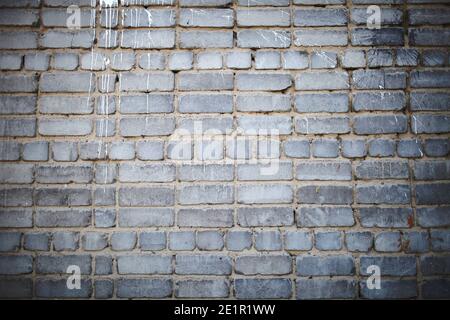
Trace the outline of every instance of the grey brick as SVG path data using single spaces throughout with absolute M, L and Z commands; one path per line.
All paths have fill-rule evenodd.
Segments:
M 291 75 L 284 73 L 240 73 L 236 75 L 236 86 L 238 90 L 245 91 L 281 91 L 289 88 L 292 84 Z
M 228 231 L 226 237 L 226 246 L 228 250 L 233 251 L 242 251 L 246 249 L 250 249 L 252 246 L 252 233 L 248 231 Z
M 4 255 L 0 255 L 0 274 L 5 275 L 11 275 L 28 274 L 32 272 L 33 268 L 33 257 L 30 255 L 13 255 L 15 256 L 9 255 L 10 256 Z
M 181 72 L 177 75 L 178 79 L 178 86 L 179 90 L 184 91 L 196 91 L 219 90 L 233 90 L 233 73 L 227 72 Z
M 133 249 L 136 245 L 137 240 L 137 236 L 135 232 L 121 232 L 113 233 L 111 236 L 111 246 L 112 250 L 117 251 L 129 251 Z
M 94 109 L 94 99 L 87 97 L 60 96 L 44 96 L 39 99 L 40 107 L 40 113 L 51 114 L 91 114 Z
M 93 129 L 93 125 L 91 120 L 87 119 L 69 119 L 71 120 L 53 118 L 55 119 L 39 119 L 39 134 L 46 136 L 82 136 L 87 135 L 91 133 Z
M 357 164 L 355 170 L 355 174 L 357 179 L 369 180 L 374 179 L 407 179 L 409 176 L 409 167 L 407 161 L 396 161 L 384 160 L 378 161 L 366 160 Z
M 440 115 L 420 114 L 416 114 L 411 117 L 411 128 L 412 132 L 416 134 L 425 133 L 445 133 L 450 132 L 450 122 L 448 116 Z
M 37 92 L 38 87 L 37 82 L 38 79 L 36 75 L 31 75 L 9 74 L 2 74 L 0 77 L 0 92 L 8 93 L 21 92 L 30 92 L 28 93 Z
M 290 279 L 250 279 L 246 278 L 244 279 L 235 279 L 234 284 L 235 296 L 239 299 L 287 299 L 291 297 L 292 293 L 292 283 Z
M 34 53 L 32 54 L 26 54 L 24 59 L 24 67 L 26 70 L 39 71 L 44 71 L 48 70 L 50 62 L 50 55 L 45 53 Z
M 339 250 L 342 248 L 343 242 L 343 233 L 338 231 L 328 231 L 324 232 L 316 232 L 315 235 L 315 245 L 318 250 L 326 251 L 335 250 Z
M 95 292 L 95 298 L 98 299 L 107 299 L 112 297 L 113 295 L 113 288 L 114 288 L 112 280 L 108 280 L 104 279 L 106 280 L 97 280 L 94 282 Z
M 325 51 L 315 51 L 311 53 L 311 68 L 316 69 L 333 69 L 337 67 L 337 53 L 333 52 Z
M 409 43 L 414 46 L 448 46 L 450 43 L 450 35 L 449 30 L 445 29 L 416 28 L 411 28 L 408 30 L 409 38 Z
M 399 157 L 410 158 L 416 158 L 421 157 L 423 156 L 422 145 L 420 141 L 416 139 L 412 140 L 402 140 L 398 141 L 397 150 Z
M 291 203 L 293 199 L 293 192 L 292 187 L 288 185 L 272 184 L 261 184 L 257 185 L 242 185 L 237 187 L 237 199 L 238 203 L 247 204 L 254 204 L 285 203 Z
M 443 92 L 417 92 L 415 91 L 410 93 L 411 100 L 410 102 L 411 106 L 411 110 L 416 111 L 445 111 L 450 110 L 450 105 L 449 107 L 450 99 L 450 94 Z
M 145 251 L 149 250 L 153 251 L 162 250 L 166 248 L 166 233 L 164 232 L 159 231 L 155 231 L 153 232 L 141 232 L 139 238 L 139 247 L 140 249 Z
M 450 271 L 449 266 L 450 266 L 449 262 L 450 257 L 448 256 L 422 256 L 420 259 L 420 267 L 423 274 L 427 276 L 434 275 L 446 275 L 450 273 Z
M 247 227 L 280 226 L 288 226 L 293 224 L 294 220 L 294 216 L 292 208 L 282 207 L 277 207 L 259 208 L 255 207 L 249 208 L 242 207 L 237 209 L 237 214 L 238 224 L 243 227 Z
M 36 49 L 38 45 L 38 32 L 22 31 L 3 31 L 0 36 L 0 49 Z
M 415 49 L 409 48 L 401 48 L 396 50 L 396 65 L 399 66 L 417 66 L 419 61 L 419 51 Z
M 178 220 L 178 225 L 184 227 L 231 227 L 233 224 L 233 210 L 227 209 L 180 209 L 177 214 Z
M 106 233 L 94 232 L 86 232 L 82 237 L 81 242 L 82 240 L 82 246 L 85 251 L 97 251 L 105 249 L 108 245 L 108 236 Z
M 400 232 L 382 232 L 377 234 L 376 233 L 374 245 L 375 246 L 375 250 L 379 252 L 399 252 L 401 249 L 401 236 Z
M 281 233 L 278 231 L 260 231 L 255 233 L 255 249 L 259 251 L 278 251 L 282 249 L 282 242 Z
M 338 156 L 340 147 L 338 141 L 333 139 L 321 139 L 317 140 L 312 141 L 312 149 L 313 155 L 314 157 L 331 158 L 335 158 Z
M 143 160 L 162 160 L 164 155 L 164 143 L 165 142 L 156 140 L 157 141 L 138 141 L 136 144 L 136 154 L 138 159 Z
M 180 48 L 186 49 L 205 48 L 233 48 L 233 31 L 180 31 L 178 40 Z
M 25 9 L 2 9 L 0 12 L 0 25 L 5 26 L 28 26 L 33 27 L 38 23 L 39 19 L 39 11 L 31 9 L 23 10 Z
M 179 166 L 178 177 L 180 181 L 229 181 L 233 180 L 234 174 L 234 169 L 233 165 L 229 164 L 222 165 L 216 164 L 184 164 Z
M 51 146 L 51 151 L 53 160 L 58 161 L 76 161 L 78 158 L 78 151 L 77 144 L 73 142 L 53 142 Z
M 406 80 L 407 76 L 406 72 L 395 70 L 391 70 L 388 69 L 384 70 L 357 70 L 353 72 L 352 81 L 353 86 L 357 89 L 376 89 L 380 90 L 387 89 L 402 89 L 406 88 Z
M 89 165 L 81 166 L 77 165 L 59 166 L 49 165 L 41 165 L 36 167 L 35 172 L 36 181 L 40 183 L 90 183 L 93 178 L 93 167 Z
M 223 233 L 216 231 L 201 231 L 197 232 L 197 241 L 196 239 L 198 249 L 201 250 L 222 250 L 224 246 Z
M 316 256 L 312 256 L 302 255 L 296 257 L 297 275 L 302 276 L 326 276 L 349 275 L 355 275 L 355 263 L 353 258 L 349 255 L 338 255 Z
M 170 206 L 174 204 L 174 189 L 170 187 L 143 187 L 139 188 L 133 187 L 121 187 L 119 190 L 119 204 L 122 206 Z
M 174 47 L 175 43 L 175 30 L 139 30 L 136 29 L 132 30 L 124 30 L 121 34 L 122 39 L 120 45 L 122 48 L 141 49 L 169 49 Z
M 33 211 L 30 209 L 5 209 L 3 207 L 0 211 L 0 227 L 5 228 L 28 228 L 33 226 Z
M 317 71 L 316 71 L 311 72 L 305 72 L 297 75 L 295 79 L 295 90 L 332 90 L 347 89 L 349 88 L 348 75 L 346 72 Z
M 380 290 L 374 290 L 368 289 L 365 281 L 360 281 L 360 293 L 362 298 L 371 299 L 409 299 L 417 297 L 417 285 L 415 280 L 384 280 L 382 286 Z
M 362 226 L 367 227 L 394 228 L 407 228 L 412 226 L 413 220 L 412 210 L 407 208 L 386 208 L 369 207 L 365 208 L 360 208 L 360 221 Z
M 117 171 L 117 166 L 114 164 L 98 163 L 100 164 L 96 164 L 95 169 L 95 182 L 98 184 L 102 184 L 113 183 L 116 181 Z
M 0 183 L 16 183 L 28 184 L 33 182 L 34 166 L 29 164 L 20 164 L 17 163 L 13 164 L 2 164 L 0 171 Z
M 245 9 L 236 9 L 236 15 L 237 25 L 240 27 L 267 26 L 276 26 L 285 27 L 290 26 L 290 11 L 281 9 L 251 9 L 247 8 Z
M 188 51 L 183 51 L 185 52 L 175 52 L 170 54 L 168 58 L 168 68 L 171 70 L 187 70 L 192 69 L 193 63 L 193 53 Z
M 403 133 L 407 132 L 407 127 L 408 123 L 406 115 L 399 114 L 401 115 L 394 114 L 392 115 L 374 115 L 362 116 L 362 115 L 354 117 L 354 130 L 357 135 L 375 134 Z
M 342 58 L 342 64 L 343 68 L 347 68 L 349 69 L 365 67 L 366 65 L 366 61 L 365 54 L 363 50 L 346 50 Z
M 317 185 L 306 185 L 302 186 L 299 186 L 297 190 L 298 203 L 325 204 L 351 204 L 353 201 L 353 189 L 351 186 Z
M 254 29 L 250 30 L 244 30 L 238 31 L 237 36 L 237 46 L 241 48 L 288 48 L 291 44 L 291 34 L 289 31 L 279 30 L 273 30 Z
M 449 213 L 450 211 L 450 207 L 437 207 L 433 208 L 416 208 L 417 222 L 419 226 L 426 227 L 444 227 L 450 225 L 450 217 Z
M 284 51 L 282 57 L 282 65 L 284 69 L 304 69 L 308 68 L 309 64 L 309 59 L 308 54 L 307 52 L 293 51 Z
M 277 7 L 281 6 L 281 7 L 285 6 L 289 6 L 289 0 L 238 0 L 238 4 L 241 6 L 251 7 L 256 6 L 272 6 Z M 218 0 L 221 1 L 226 1 L 224 0 Z M 192 0 L 195 1 L 199 1 L 197 0 Z M 205 0 L 208 1 L 212 1 L 210 0 Z M 181 1 L 185 1 L 187 0 L 183 0 Z
M 223 60 L 222 53 L 220 52 L 203 52 L 196 55 L 197 67 L 199 69 L 222 69 L 223 65 Z
M 142 254 L 138 255 L 134 254 L 135 255 L 125 255 L 117 257 L 117 269 L 119 274 L 170 274 L 172 271 L 172 256 L 164 255 L 154 255 Z
M 117 296 L 120 298 L 162 298 L 171 296 L 172 292 L 172 280 L 168 279 L 118 279 L 116 283 L 117 289 Z
M 231 52 L 227 52 L 226 56 L 226 65 L 228 68 L 235 69 L 247 69 L 251 68 L 252 62 L 252 57 L 250 52 L 248 51 L 235 51 Z
M 425 232 L 416 231 L 413 231 L 409 232 L 403 233 L 402 238 L 403 242 L 402 244 L 403 250 L 407 253 L 421 253 L 429 251 L 429 237 L 428 232 L 424 231 Z
M 91 296 L 92 292 L 92 285 L 91 280 L 81 279 L 80 286 L 81 290 L 69 290 L 67 287 L 67 280 L 43 279 L 44 278 L 36 280 L 35 288 L 36 296 L 42 298 L 87 298 Z
M 296 169 L 296 178 L 299 180 L 341 180 L 346 181 L 351 180 L 352 175 L 351 172 L 351 166 L 349 161 L 306 161 L 302 162 L 299 162 Z
M 19 54 L 9 53 L 1 53 L 0 56 L 0 69 L 3 70 L 20 70 L 22 66 L 23 59 L 23 55 Z
M 229 28 L 233 27 L 234 23 L 234 13 L 232 9 L 181 9 L 179 19 L 179 25 L 186 27 L 201 27 L 224 28 Z
M 284 246 L 285 250 L 292 250 L 307 251 L 311 250 L 313 245 L 312 238 L 312 233 L 307 231 L 288 231 L 284 233 Z
M 443 70 L 433 70 L 431 71 L 412 71 L 410 75 L 410 84 L 412 88 L 446 88 L 450 86 L 450 72 Z
M 10 188 L 4 188 L 0 189 L 0 201 L 4 207 L 16 207 L 20 206 L 27 207 L 31 206 L 33 202 L 33 190 L 29 188 L 14 188 L 8 187 Z
M 416 275 L 416 258 L 413 256 L 360 256 L 360 275 L 368 275 L 367 270 L 368 266 L 372 265 L 376 265 L 380 267 L 381 275 L 384 276 L 412 276 Z
M 274 168 L 258 164 L 238 164 L 237 169 L 237 179 L 241 181 L 253 181 L 276 180 L 292 180 L 293 175 L 292 170 L 292 162 L 288 161 L 280 161 L 274 165 Z
M 139 56 L 139 65 L 142 69 L 149 70 L 163 70 L 165 67 L 166 63 L 166 59 L 164 54 L 157 52 L 154 52 L 150 53 L 146 53 Z
M 77 232 L 72 232 L 61 231 L 53 233 L 52 238 L 53 249 L 56 251 L 74 251 L 78 249 L 79 247 L 79 233 Z
M 0 156 L 0 160 L 3 161 L 10 161 L 19 160 L 20 156 L 21 146 L 19 143 L 11 141 L 0 141 L 0 149 L 1 151 Z
M 450 144 L 448 139 L 432 138 L 430 139 L 426 139 L 425 141 L 424 150 L 426 155 L 432 157 L 446 156 L 450 151 Z
M 95 209 L 94 216 L 95 214 L 95 226 L 98 228 L 105 228 L 114 227 L 116 224 L 116 213 L 115 209 Z M 100 190 L 102 189 L 97 189 Z
M 422 294 L 424 298 L 429 299 L 446 299 L 450 296 L 450 292 L 449 288 L 450 286 L 450 282 L 446 279 L 429 279 L 431 280 L 426 280 L 422 285 Z
M 155 9 L 133 8 L 127 8 L 122 10 L 123 17 L 121 17 L 123 26 L 136 28 L 142 27 L 146 28 L 159 27 L 170 27 L 175 25 L 176 15 L 175 11 L 170 9 Z
M 352 106 L 355 111 L 398 111 L 404 109 L 406 105 L 406 101 L 405 94 L 401 92 L 379 91 L 381 92 L 358 92 L 353 95 L 353 101 Z
M 347 249 L 352 252 L 367 252 L 372 249 L 373 243 L 373 235 L 369 232 L 347 232 L 345 235 L 345 241 Z
M 33 284 L 32 279 L 2 279 L 0 282 L 0 296 L 2 299 L 7 298 L 17 299 L 20 298 L 31 298 L 33 294 Z
M 172 250 L 192 250 L 195 248 L 196 242 L 195 236 L 195 232 L 187 231 L 180 231 L 178 232 L 171 232 L 169 235 L 169 249 Z
M 422 64 L 425 66 L 431 67 L 442 66 L 446 64 L 447 54 L 445 51 L 438 49 L 426 49 L 428 50 L 423 50 L 422 55 Z
M 37 98 L 34 96 L 0 96 L 0 114 L 34 114 L 36 110 L 36 106 Z
M 178 99 L 178 111 L 184 113 L 212 113 L 231 113 L 233 110 L 233 96 L 228 94 L 181 94 Z
M 18 232 L 0 232 L 0 252 L 17 252 L 21 245 L 21 242 L 22 234 Z
M 50 233 L 42 232 L 36 232 L 34 233 L 26 233 L 24 236 L 24 242 L 23 246 L 25 250 L 40 251 L 49 251 L 50 249 L 50 245 L 51 235 Z
M 297 279 L 296 281 L 297 299 L 303 300 L 304 299 L 354 299 L 356 296 L 356 282 L 353 280 L 349 280 L 307 279 Z
M 400 184 L 395 184 L 373 185 L 368 185 L 358 184 L 356 187 L 356 202 L 364 204 L 409 204 L 411 200 L 410 189 L 410 185 Z
M 330 30 L 308 29 L 299 29 L 294 32 L 294 42 L 295 46 L 304 46 L 308 47 L 313 46 L 346 46 L 348 42 L 347 31 L 346 29 L 342 29 L 337 29 Z
M 180 204 L 223 204 L 221 203 L 228 204 L 234 202 L 234 190 L 233 186 L 229 185 L 197 185 L 195 186 L 183 186 L 179 189 L 178 193 L 178 200 Z
M 176 283 L 175 296 L 179 298 L 225 298 L 229 296 L 229 284 L 227 280 L 215 279 L 209 280 L 181 280 Z
M 381 19 L 379 23 L 384 26 L 389 25 L 402 25 L 403 12 L 401 9 L 393 8 L 380 8 Z M 351 9 L 351 22 L 358 25 L 364 25 L 368 24 L 368 22 L 373 12 L 369 10 L 365 7 L 363 8 L 355 8 Z M 375 1 L 370 2 L 373 3 L 377 3 L 381 4 L 382 3 Z
M 450 232 L 447 230 L 432 230 L 430 233 L 430 237 L 431 247 L 433 251 L 440 252 L 445 252 L 450 251 Z
M 231 258 L 227 256 L 223 255 L 198 254 L 194 255 L 176 255 L 175 262 L 175 273 L 181 275 L 189 274 L 192 275 L 231 275 L 232 269 Z
M 78 66 L 79 64 L 78 59 L 78 55 L 73 53 L 55 53 L 53 56 L 52 67 L 59 70 L 63 70 L 70 71 L 75 70 Z
M 98 275 L 105 275 L 112 274 L 113 262 L 113 260 L 111 256 L 96 256 L 95 259 L 95 274 Z
M 300 158 L 309 158 L 310 154 L 310 148 L 309 141 L 307 140 L 293 139 L 289 139 L 283 142 L 283 146 L 284 152 L 287 157 Z
M 167 226 L 172 226 L 174 222 L 174 210 L 167 208 L 121 208 L 119 211 L 119 216 L 118 220 L 119 226 L 124 227 L 144 227 Z
M 319 9 L 305 9 L 301 8 L 294 11 L 294 26 L 306 27 L 311 26 L 345 26 L 347 23 L 347 13 L 346 9 L 340 9 L 342 8 L 334 9 L 323 8 Z
M 90 255 L 82 254 L 84 255 L 40 255 L 36 257 L 36 273 L 41 274 L 64 274 L 67 272 L 67 268 L 72 265 L 76 265 L 80 267 L 81 274 L 86 275 L 90 274 L 92 272 L 91 261 L 92 259 Z
M 424 184 L 416 185 L 415 193 L 416 197 L 416 204 L 422 205 L 429 204 L 450 204 L 450 200 L 448 197 L 448 193 L 450 190 L 450 184 L 444 183 L 440 184 Z
M 292 260 L 290 256 L 285 254 L 263 254 L 265 255 L 260 254 L 258 255 L 241 255 L 235 258 L 235 270 L 236 274 L 251 275 L 281 275 L 288 274 L 292 272 Z
M 95 38 L 94 31 L 90 30 L 70 31 L 50 30 L 40 35 L 39 42 L 39 46 L 45 48 L 80 48 L 85 49 L 92 48 Z
M 403 29 L 401 28 L 388 28 L 374 29 L 358 28 L 354 28 L 351 32 L 351 44 L 354 46 L 404 46 Z
M 119 85 L 120 91 L 128 91 L 126 92 L 135 91 L 145 92 L 158 91 L 172 91 L 174 88 L 174 74 L 170 72 L 162 72 L 142 73 L 124 72 L 120 74 L 119 79 Z
M 124 52 L 118 52 L 111 55 L 111 67 L 113 70 L 120 71 L 126 71 L 130 70 L 134 67 L 136 58 L 134 53 Z
M 172 134 L 175 128 L 175 119 L 170 117 L 141 117 L 139 118 L 122 118 L 120 121 L 120 134 L 125 137 L 150 136 L 166 136 Z
M 297 93 L 295 97 L 295 109 L 299 112 L 347 112 L 348 110 L 349 99 L 347 94 L 339 93 Z
M 341 142 L 341 146 L 342 156 L 346 158 L 355 158 L 364 157 L 367 155 L 367 151 L 366 144 L 365 140 L 342 140 Z
M 170 164 L 159 164 L 139 165 L 128 163 L 119 165 L 119 181 L 124 182 L 169 182 L 174 181 L 175 177 L 175 166 Z
M 385 139 L 375 139 L 369 141 L 369 149 L 368 151 L 370 156 L 375 157 L 386 157 L 393 156 L 395 153 L 396 144 L 395 141 L 393 141 Z
M 279 69 L 281 66 L 281 55 L 279 52 L 273 51 L 260 51 L 258 50 L 255 54 L 255 69 L 259 70 L 270 69 Z
M 87 209 L 57 209 L 51 210 L 43 209 L 39 209 L 36 213 L 36 221 L 35 219 L 36 226 L 43 227 L 85 227 L 91 225 L 91 218 L 92 214 L 91 210 Z M 68 196 L 67 194 L 63 194 L 63 196 Z

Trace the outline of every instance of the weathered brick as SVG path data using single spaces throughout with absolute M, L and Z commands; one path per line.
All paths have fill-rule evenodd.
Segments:
M 304 162 L 299 162 L 296 168 L 296 178 L 299 180 L 351 180 L 352 175 L 351 170 L 351 166 L 349 161 L 302 161 Z
M 304 279 L 297 279 L 296 281 L 297 299 L 303 300 L 304 299 L 352 299 L 356 297 L 356 281 L 352 280 L 334 280 Z
M 412 276 L 416 275 L 416 261 L 415 257 L 411 256 L 360 256 L 360 275 L 370 275 L 367 270 L 370 265 L 376 265 L 380 267 L 381 275 L 384 276 Z
M 182 275 L 186 274 L 195 275 L 227 275 L 231 274 L 232 270 L 231 258 L 227 256 L 221 255 L 197 254 L 195 255 L 176 255 L 175 262 L 175 273 Z
M 288 255 L 282 254 L 260 255 L 244 255 L 238 256 L 235 260 L 235 271 L 237 274 L 250 275 L 281 275 L 288 274 L 292 272 L 292 258 Z
M 181 280 L 176 283 L 175 296 L 179 298 L 225 298 L 229 296 L 229 283 L 227 280 L 215 279 L 209 280 Z
M 174 222 L 174 211 L 170 209 L 166 208 L 120 208 L 118 215 L 118 222 L 119 226 L 124 227 L 141 227 L 164 226 L 172 226 Z
M 288 48 L 291 44 L 291 34 L 289 31 L 279 30 L 267 30 L 261 29 L 259 30 L 254 29 L 250 30 L 244 30 L 238 31 L 237 36 L 237 46 L 241 48 Z
M 316 256 L 310 256 L 302 255 L 296 257 L 297 275 L 302 276 L 326 276 L 349 275 L 355 275 L 355 263 L 353 258 L 349 255 L 338 255 Z
M 355 222 L 353 215 L 353 212 L 351 208 L 335 207 L 311 208 L 306 207 L 302 207 L 297 210 L 297 225 L 304 227 L 323 227 L 328 226 L 332 227 L 343 226 L 353 226 Z
M 247 278 L 243 279 L 234 279 L 234 289 L 236 298 L 241 299 L 287 299 L 291 297 L 292 293 L 292 283 L 290 279 L 250 279 Z
M 294 44 L 299 47 L 304 46 L 308 47 L 315 46 L 346 46 L 348 42 L 347 29 L 336 28 L 332 30 L 318 29 L 297 29 L 294 33 Z
M 142 254 L 138 255 L 122 255 L 117 257 L 117 269 L 119 274 L 170 274 L 172 271 L 172 257 L 167 255 L 145 255 Z
M 117 296 L 120 298 L 162 298 L 169 297 L 172 293 L 172 280 L 168 279 L 128 279 L 124 278 L 122 279 L 118 279 L 116 283 L 117 289 Z

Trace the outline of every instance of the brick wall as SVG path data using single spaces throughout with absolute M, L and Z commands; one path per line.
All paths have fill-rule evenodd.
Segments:
M 446 0 L 122 0 L 118 6 L 107 0 L 9 0 L 0 0 L 0 161 L 0 298 L 182 298 L 193 297 L 302 299 L 307 298 L 450 298 L 450 158 L 450 71 L 449 67 L 450 9 Z M 381 269 L 381 289 L 369 289 L 366 280 L 371 274 L 370 265 Z M 74 265 L 81 273 L 81 289 L 69 289 L 66 281 Z M 377 5 L 381 10 L 381 29 L 372 28 L 368 5 Z M 76 24 L 78 12 L 80 29 L 67 28 Z

